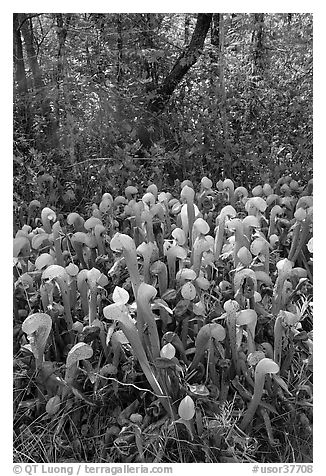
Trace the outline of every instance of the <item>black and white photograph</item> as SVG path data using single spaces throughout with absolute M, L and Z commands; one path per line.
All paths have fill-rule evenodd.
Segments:
M 15 474 L 111 474 L 148 473 L 177 474 L 182 463 L 205 463 L 208 471 L 227 471 L 233 464 L 250 463 L 237 469 L 239 474 L 284 473 L 313 473 L 313 35 L 314 14 L 298 12 L 264 13 L 199 13 L 200 3 L 193 13 L 99 13 L 63 13 L 12 13 L 8 43 L 12 33 L 13 141 L 13 249 L 13 420 L 13 469 Z M 211 3 L 211 10 L 220 10 L 222 5 Z

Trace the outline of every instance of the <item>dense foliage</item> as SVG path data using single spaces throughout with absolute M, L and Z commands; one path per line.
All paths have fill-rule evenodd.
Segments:
M 214 185 L 206 176 L 196 194 L 190 181 L 182 182 L 180 196 L 175 197 L 151 184 L 142 195 L 135 186 L 128 186 L 121 197 L 105 193 L 86 219 L 73 211 L 65 218 L 34 199 L 29 205 L 14 239 L 14 303 L 15 367 L 15 445 L 18 460 L 41 461 L 61 461 L 72 457 L 75 461 L 144 462 L 276 462 L 311 461 L 312 413 L 312 181 L 304 188 L 289 176 L 280 178 L 274 189 L 269 184 L 258 185 L 250 192 L 242 186 L 236 188 L 229 178 Z M 43 434 L 41 447 L 35 440 L 37 433 Z
M 146 185 L 150 180 L 165 187 L 173 185 L 175 179 L 189 179 L 197 183 L 203 175 L 222 178 L 228 177 L 245 186 L 252 186 L 261 180 L 277 181 L 279 177 L 290 172 L 296 180 L 311 178 L 312 169 L 312 15 L 306 14 L 212 14 L 206 37 L 202 33 L 203 48 L 197 47 L 195 32 L 199 19 L 196 14 L 14 14 L 15 77 L 15 137 L 14 182 L 16 199 L 32 200 L 35 196 L 35 184 L 43 171 L 52 175 L 55 186 L 45 203 L 67 210 L 91 203 L 107 191 L 120 194 L 128 180 Z
M 15 462 L 228 462 L 312 462 L 313 239 L 312 129 L 312 18 L 307 14 L 47 14 L 14 14 L 15 101 L 14 106 L 14 440 Z

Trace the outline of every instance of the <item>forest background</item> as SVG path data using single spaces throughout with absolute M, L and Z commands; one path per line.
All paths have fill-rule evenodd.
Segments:
M 259 182 L 276 182 L 280 176 L 291 173 L 296 181 L 312 177 L 312 15 L 306 14 L 101 14 L 14 14 L 16 32 L 14 36 L 15 64 L 14 127 L 14 195 L 16 201 L 23 198 L 27 201 L 43 197 L 47 204 L 65 209 L 87 206 L 97 200 L 107 190 L 116 193 L 127 184 L 136 183 L 144 186 L 150 181 L 172 188 L 176 179 L 198 181 L 205 174 L 213 178 L 229 178 L 248 188 Z

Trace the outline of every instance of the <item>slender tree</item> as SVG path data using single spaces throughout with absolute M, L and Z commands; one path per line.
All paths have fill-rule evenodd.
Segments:
M 56 122 L 53 116 L 50 99 L 47 95 L 47 89 L 42 76 L 42 72 L 37 58 L 37 54 L 34 43 L 32 16 L 24 13 L 19 15 L 20 19 L 20 27 L 24 40 L 26 52 L 30 68 L 32 72 L 33 80 L 33 87 L 36 98 L 40 104 L 41 112 L 44 118 L 45 123 L 44 130 L 47 139 L 42 144 L 43 148 L 49 148 L 58 146 L 57 127 Z
M 15 78 L 19 94 L 27 94 L 28 90 L 27 83 L 23 53 L 23 49 L 20 26 L 19 15 L 18 13 L 13 13 L 13 54 L 15 70 Z
M 16 116 L 22 128 L 25 135 L 29 134 L 31 126 L 31 115 L 28 91 L 28 87 L 23 52 L 23 48 L 21 35 L 19 15 L 18 13 L 13 13 L 13 53 L 14 65 L 15 79 L 17 86 L 17 96 L 16 100 L 17 108 L 17 114 Z
M 252 74 L 255 77 L 260 78 L 264 70 L 264 64 L 265 60 L 264 56 L 265 50 L 263 42 L 264 34 L 264 13 L 254 13 L 254 26 L 252 36 L 253 51 Z
M 57 26 L 56 30 L 58 42 L 57 57 L 56 85 L 57 87 L 56 110 L 56 115 L 57 127 L 61 126 L 60 125 L 60 111 L 61 107 L 60 103 L 61 89 L 63 92 L 63 98 L 64 102 L 67 100 L 66 95 L 64 90 L 65 86 L 66 73 L 65 68 L 66 56 L 65 45 L 69 27 L 71 20 L 72 14 L 67 14 L 58 13 L 53 15 Z M 64 112 L 65 114 L 65 108 L 62 108 Z
M 195 29 L 188 47 L 181 53 L 173 67 L 156 91 L 155 97 L 151 99 L 148 105 L 148 110 L 153 113 L 158 114 L 162 113 L 172 94 L 185 75 L 196 62 L 201 54 L 204 44 L 205 39 L 209 30 L 212 18 L 212 14 L 204 14 L 198 14 Z

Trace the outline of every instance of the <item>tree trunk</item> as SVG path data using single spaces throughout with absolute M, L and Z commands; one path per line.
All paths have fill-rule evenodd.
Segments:
M 152 54 L 155 49 L 155 32 L 157 25 L 157 15 L 152 13 L 140 14 L 142 22 L 142 37 L 140 43 L 140 47 L 145 49 L 145 54 L 143 58 L 142 67 L 142 72 L 146 80 L 148 81 L 146 85 L 147 91 L 152 91 L 157 87 L 158 81 L 158 73 L 157 62 L 156 58 Z
M 44 89 L 45 86 L 42 77 L 42 73 L 38 63 L 36 49 L 35 51 L 33 34 L 32 21 L 27 14 L 21 14 L 21 30 L 23 35 L 28 61 L 33 75 L 34 87 L 39 90 Z
M 15 68 L 15 78 L 17 83 L 18 89 L 19 94 L 27 94 L 28 91 L 26 74 L 25 71 L 25 67 L 23 55 L 23 49 L 21 36 L 21 32 L 19 26 L 19 14 L 14 12 L 13 17 L 13 39 L 14 37 L 13 46 L 13 52 Z
M 46 87 L 42 77 L 42 73 L 37 58 L 37 54 L 34 46 L 34 42 L 32 21 L 27 14 L 21 14 L 20 20 L 21 18 L 20 28 L 23 35 L 29 65 L 32 72 L 34 87 L 37 99 L 39 99 L 41 113 L 45 120 L 45 124 L 44 131 L 46 135 L 46 141 L 42 144 L 43 148 L 51 148 L 56 147 L 58 143 L 56 123 L 52 113 L 50 101 L 46 94 Z
M 28 93 L 28 87 L 24 61 L 21 33 L 19 25 L 19 14 L 14 12 L 13 17 L 13 52 L 14 62 L 15 78 L 17 85 L 17 98 L 14 99 L 17 106 L 17 121 L 22 127 L 24 134 L 28 135 L 31 128 L 31 114 Z
M 252 41 L 254 49 L 253 56 L 252 73 L 254 77 L 260 78 L 264 70 L 264 47 L 263 43 L 264 29 L 264 13 L 254 13 L 254 28 L 252 36 Z
M 217 48 L 219 48 L 219 38 L 220 18 L 220 13 L 215 13 L 214 15 L 213 13 L 211 28 L 211 44 L 215 46 Z
M 201 54 L 204 44 L 212 19 L 212 14 L 206 14 L 200 13 L 197 17 L 196 26 L 189 45 L 184 52 L 182 52 L 172 69 L 157 90 L 154 98 L 149 102 L 148 107 L 149 112 L 156 114 L 162 113 L 170 98 L 176 88 L 185 75 L 196 62 Z
M 56 119 L 58 129 L 60 124 L 60 111 L 61 107 L 60 103 L 61 89 L 63 89 L 63 102 L 65 103 L 66 99 L 64 91 L 65 69 L 65 44 L 68 32 L 68 28 L 71 20 L 71 14 L 67 14 L 64 19 L 63 14 L 59 13 L 60 14 L 54 14 L 57 25 L 58 50 L 57 55 L 57 64 L 56 79 L 57 87 L 56 110 Z

